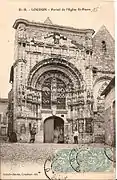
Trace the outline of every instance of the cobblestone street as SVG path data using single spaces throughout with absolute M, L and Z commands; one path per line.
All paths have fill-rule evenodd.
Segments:
M 37 163 L 42 164 L 46 159 L 48 157 L 54 153 L 57 151 L 55 150 L 66 149 L 71 149 L 76 147 L 80 147 L 84 146 L 85 147 L 89 147 L 89 145 L 87 144 L 82 145 L 72 144 L 53 144 L 55 143 L 49 144 L 45 143 L 41 144 L 37 143 L 32 144 L 28 143 L 13 143 L 15 144 L 9 143 L 5 143 L 1 144 L 1 156 L 3 161 L 10 161 L 31 162 L 39 162 Z M 90 147 L 103 147 L 103 144 L 90 144 Z

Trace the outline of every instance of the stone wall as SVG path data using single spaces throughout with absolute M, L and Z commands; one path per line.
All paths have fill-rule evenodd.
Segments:
M 96 67 L 100 70 L 105 71 L 114 71 L 114 67 L 115 51 L 115 43 L 113 38 L 106 28 L 105 26 L 102 26 L 96 34 L 94 35 L 93 40 L 93 62 L 92 62 L 94 67 Z
M 105 99 L 105 143 L 112 146 L 115 146 L 115 88 L 112 88 L 110 92 L 108 94 Z

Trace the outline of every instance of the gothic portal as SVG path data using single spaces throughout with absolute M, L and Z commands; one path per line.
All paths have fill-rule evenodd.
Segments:
M 11 69 L 10 78 L 10 83 L 12 83 L 12 89 L 9 94 L 9 111 L 8 113 L 9 121 L 12 125 L 12 129 L 9 130 L 17 133 L 18 141 L 29 142 L 30 128 L 35 127 L 36 129 L 36 142 L 55 143 L 56 141 L 54 134 L 57 128 L 61 129 L 63 137 L 62 143 L 65 143 L 66 136 L 70 138 L 68 143 L 73 143 L 73 134 L 76 129 L 78 132 L 78 143 L 104 142 L 104 117 L 103 119 L 104 111 L 104 100 L 100 94 L 110 81 L 114 75 L 114 40 L 104 25 L 103 25 L 97 33 L 92 29 L 79 29 L 51 24 L 50 25 L 48 20 L 43 23 L 30 22 L 24 19 L 17 19 L 12 27 L 15 29 L 15 61 Z

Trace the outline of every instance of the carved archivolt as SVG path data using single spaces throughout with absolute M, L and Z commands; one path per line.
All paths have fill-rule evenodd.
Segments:
M 59 77 L 61 73 L 61 76 L 64 72 L 64 79 L 65 77 L 69 77 L 73 83 L 74 84 L 74 88 L 78 88 L 82 86 L 84 82 L 83 80 L 83 76 L 82 75 L 75 66 L 71 63 L 65 60 L 61 59 L 53 58 L 55 59 L 51 58 L 50 59 L 46 59 L 40 62 L 33 67 L 29 75 L 28 82 L 28 86 L 30 86 L 35 87 L 40 76 L 41 77 L 43 76 L 41 75 L 47 72 L 53 70 L 53 71 L 57 71 L 61 72 L 59 73 Z M 65 82 L 65 79 L 64 80 Z
M 40 76 L 39 77 L 37 81 L 36 87 L 37 89 L 43 84 L 45 80 L 49 78 L 54 79 L 54 78 L 59 79 L 61 79 L 64 83 L 65 84 L 68 86 L 71 85 L 71 87 L 73 87 L 73 83 L 70 78 L 71 77 L 69 77 L 64 73 L 60 71 L 55 70 L 52 70 L 48 71 L 44 73 Z

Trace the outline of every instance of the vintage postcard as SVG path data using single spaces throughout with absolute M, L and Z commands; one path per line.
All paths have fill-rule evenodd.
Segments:
M 12 0 L 2 1 L 0 8 L 0 46 L 1 50 L 0 71 L 0 130 L 1 152 L 1 180 L 12 179 L 65 180 L 115 180 L 116 157 L 115 118 L 115 5 L 114 1 L 107 1 L 103 0 L 93 1 L 73 1 L 69 0 L 57 1 L 36 1 L 30 0 L 24 1 L 20 0 L 14 1 Z

